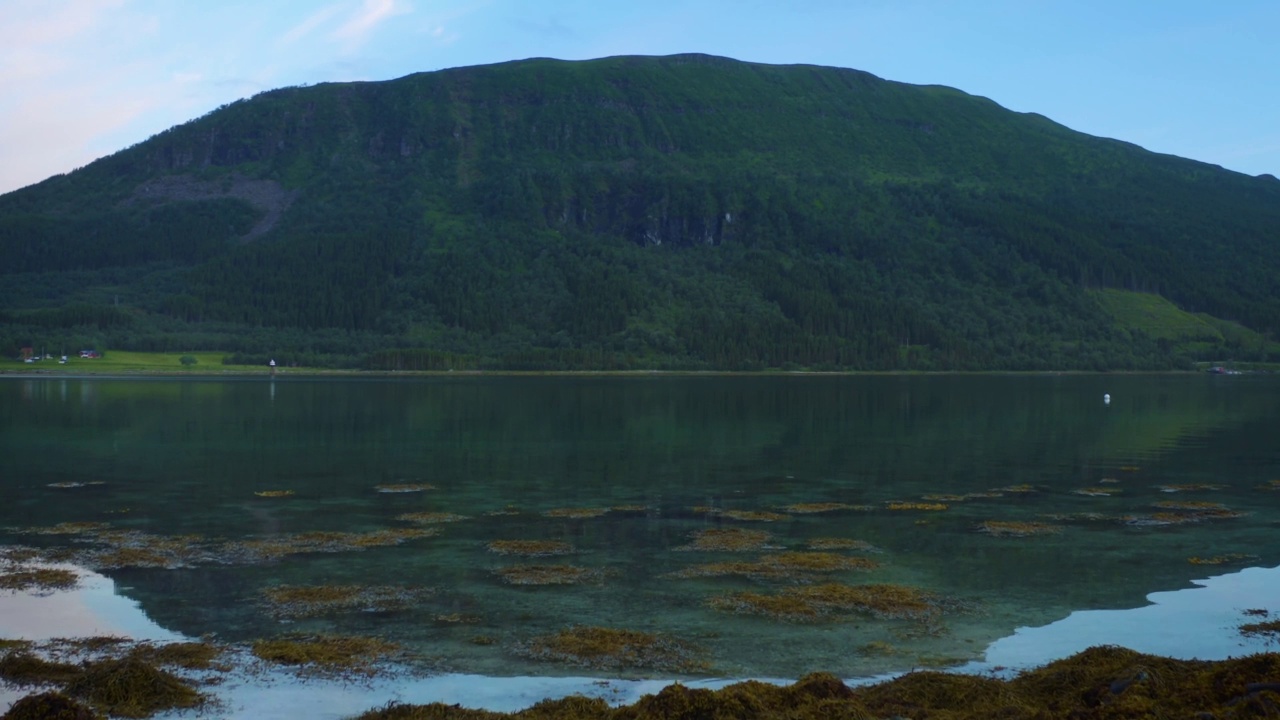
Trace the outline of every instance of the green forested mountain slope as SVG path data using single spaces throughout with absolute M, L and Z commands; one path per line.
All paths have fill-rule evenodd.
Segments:
M 332 84 L 272 91 L 226 107 L 64 176 L 0 197 L 0 350 L 59 340 L 141 349 L 217 347 L 317 360 L 403 367 L 984 369 L 1181 367 L 1194 358 L 1268 359 L 1280 321 L 1280 183 L 1077 133 L 1040 116 L 1015 113 L 957 90 L 892 83 L 852 69 L 748 64 L 704 55 L 570 61 L 534 60 L 419 74 L 388 82 Z M 1187 340 L 1138 327 L 1115 303 L 1135 291 L 1159 295 L 1182 309 L 1253 331 Z

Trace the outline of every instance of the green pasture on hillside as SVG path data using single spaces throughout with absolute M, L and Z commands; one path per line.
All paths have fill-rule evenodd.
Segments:
M 66 364 L 61 363 L 55 358 L 26 363 L 20 360 L 10 360 L 0 366 L 7 371 L 77 374 L 164 373 L 216 374 L 221 373 L 269 373 L 269 367 L 223 364 L 223 358 L 231 353 L 216 351 L 171 352 L 159 353 L 109 350 L 99 358 L 82 358 L 77 354 L 68 354 Z M 183 364 L 182 359 L 185 355 L 196 359 L 195 364 Z

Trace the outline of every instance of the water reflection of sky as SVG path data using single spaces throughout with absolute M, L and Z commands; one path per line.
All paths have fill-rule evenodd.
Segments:
M 961 671 L 988 672 L 1001 668 L 1016 670 L 1038 666 L 1095 645 L 1121 645 L 1141 652 L 1185 659 L 1221 659 L 1274 649 L 1264 640 L 1245 638 L 1238 633 L 1246 609 L 1262 608 L 1274 613 L 1280 611 L 1280 567 L 1249 569 L 1196 581 L 1197 588 L 1149 594 L 1149 605 L 1133 609 L 1081 611 L 1045 626 L 1018 629 L 1014 634 L 991 643 L 983 661 L 968 664 Z M 518 711 L 543 699 L 578 694 L 601 697 L 614 704 L 630 703 L 669 684 L 667 680 L 626 681 L 581 677 L 489 677 L 477 675 L 445 674 L 419 679 L 381 679 L 364 684 L 310 679 L 303 683 L 286 674 L 256 673 L 230 679 L 213 690 L 224 703 L 219 716 L 230 718 L 343 718 L 392 701 L 419 704 L 438 702 L 499 711 Z M 114 582 L 100 574 L 86 572 L 78 589 L 37 596 L 10 592 L 0 594 L 0 637 L 39 639 L 115 634 L 140 640 L 173 641 L 181 637 L 152 622 L 135 602 L 115 593 Z M 29 691 L 0 687 L 0 711 Z M 738 679 L 722 678 L 683 683 L 692 687 L 721 687 Z M 850 684 L 867 681 L 855 677 Z
M 53 567 L 71 570 L 80 575 L 78 587 L 74 590 L 40 595 L 0 591 L 0 638 L 41 641 L 58 638 L 117 636 L 162 642 L 184 639 L 180 635 L 162 628 L 147 617 L 137 602 L 116 593 L 115 582 L 105 576 L 69 565 L 48 565 Z
M 1042 627 L 1020 628 L 1012 635 L 993 642 L 987 649 L 985 661 L 970 666 L 976 670 L 999 666 L 1022 668 L 1039 665 L 1095 645 L 1120 645 L 1140 652 L 1184 659 L 1223 659 L 1269 649 L 1265 640 L 1241 636 L 1236 629 L 1246 621 L 1243 611 L 1247 609 L 1265 609 L 1273 613 L 1280 610 L 1280 567 L 1274 568 L 1255 568 L 1195 581 L 1199 587 L 1169 592 L 1157 592 L 1146 596 L 1151 604 L 1134 609 L 1078 611 L 1061 620 Z

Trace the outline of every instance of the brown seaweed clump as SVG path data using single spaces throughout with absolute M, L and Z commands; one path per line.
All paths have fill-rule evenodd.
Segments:
M 844 538 L 829 538 L 823 537 L 810 539 L 805 545 L 809 550 L 820 551 L 849 550 L 869 552 L 879 552 L 876 548 L 866 541 Z
M 627 706 L 611 709 L 604 701 L 578 696 L 543 701 L 517 713 L 499 713 L 436 703 L 425 705 L 392 704 L 363 713 L 356 720 L 548 720 L 559 717 L 580 720 L 728 720 L 732 718 L 807 720 L 870 720 L 874 718 L 929 718 L 935 720 L 1096 720 L 1130 718 L 1262 718 L 1280 715 L 1280 654 L 1268 653 L 1213 662 L 1162 658 L 1115 647 L 1095 647 L 1010 679 L 932 671 L 915 671 L 884 682 L 852 688 L 833 675 L 817 672 L 785 686 L 750 680 L 714 690 L 688 687 L 676 682 Z
M 794 514 L 816 514 L 840 511 L 857 510 L 866 510 L 869 506 L 852 505 L 844 503 L 834 502 L 826 502 L 822 503 L 800 503 L 788 505 L 781 508 L 784 512 Z
M 1215 491 L 1225 489 L 1226 485 L 1206 483 L 1188 483 L 1184 484 L 1169 484 L 1156 486 L 1162 492 L 1169 493 L 1188 492 Z
M 1236 563 L 1251 562 L 1260 559 L 1257 555 L 1238 553 L 1228 553 L 1228 554 L 1206 557 L 1202 557 L 1194 556 L 1187 559 L 1189 563 L 1195 565 L 1219 565 Z
M 45 647 L 56 653 L 70 653 L 79 655 L 110 654 L 128 646 L 131 641 L 125 637 L 106 635 L 69 638 L 57 638 L 46 643 Z
M 1280 619 L 1243 624 L 1238 629 L 1240 634 L 1249 637 L 1260 637 L 1273 641 L 1280 640 Z
M 79 575 L 71 570 L 55 568 L 21 568 L 14 570 L 0 571 L 0 590 L 9 590 L 19 592 L 32 592 L 38 595 L 46 595 L 56 591 L 73 589 L 78 585 Z
M 1215 662 L 1176 660 L 1143 654 L 1121 647 L 1103 646 L 1090 648 L 1073 656 L 1022 674 L 1008 683 L 1010 689 L 1028 702 L 1054 711 L 1053 717 L 1135 718 L 1176 717 L 1224 718 L 1275 717 L 1280 709 L 1280 655 L 1261 654 Z
M 1109 514 L 1093 512 L 1079 512 L 1075 513 L 1053 513 L 1041 515 L 1042 517 L 1059 522 L 1075 522 L 1084 523 L 1115 522 L 1120 520 L 1120 516 Z
M 573 546 L 567 542 L 548 540 L 499 540 L 488 543 L 487 548 L 490 552 L 502 555 L 517 555 L 529 557 L 541 557 L 573 554 L 574 550 Z
M 67 685 L 65 690 L 68 695 L 81 698 L 111 715 L 129 718 L 143 718 L 163 710 L 195 707 L 205 702 L 206 698 L 181 678 L 135 658 L 127 657 L 123 659 L 111 659 L 88 663 L 83 673 Z
M 1039 492 L 1039 488 L 1030 484 L 1022 483 L 1024 484 L 1015 484 L 991 489 L 987 492 L 998 494 L 1009 494 L 1022 495 L 1031 494 Z
M 791 519 L 790 515 L 766 511 L 729 510 L 725 510 L 719 513 L 720 516 L 729 519 L 747 522 L 777 522 Z
M 771 534 L 765 531 L 739 528 L 710 528 L 693 532 L 692 542 L 686 545 L 675 547 L 676 551 L 723 551 L 734 552 L 755 551 L 765 549 L 772 538 Z
M 456 522 L 469 519 L 468 516 L 444 512 L 417 512 L 415 513 L 407 513 L 399 515 L 395 518 L 398 520 L 423 524 L 435 524 Z
M 536 637 L 515 647 L 516 654 L 536 660 L 559 662 L 597 670 L 616 670 L 634 668 L 671 672 L 689 672 L 707 669 L 707 665 L 701 658 L 702 650 L 681 640 L 664 634 L 600 627 L 574 626 L 552 635 Z
M 560 508 L 547 510 L 542 513 L 543 517 L 565 519 L 588 519 L 602 516 L 609 512 L 607 508 L 592 507 L 588 508 Z
M 936 596 L 913 587 L 885 584 L 851 585 L 833 583 L 824 585 L 791 587 L 774 594 L 739 592 L 712 598 L 708 603 L 715 609 L 736 613 L 762 615 L 779 620 L 799 622 L 840 619 L 851 614 L 867 614 L 884 619 L 932 620 L 941 612 L 941 602 Z
M 295 492 L 294 490 L 267 490 L 265 491 L 258 491 L 254 492 L 255 496 L 266 498 L 273 498 L 294 496 Z
M 755 580 L 782 581 L 806 581 L 816 574 L 844 571 L 863 571 L 877 568 L 879 564 L 865 557 L 855 557 L 823 552 L 785 552 L 765 555 L 754 562 L 727 562 L 696 565 L 671 574 L 677 578 L 740 576 Z
M 258 658 L 272 663 L 301 667 L 318 672 L 355 672 L 363 674 L 374 674 L 380 669 L 380 664 L 393 658 L 400 650 L 400 645 L 373 637 L 325 635 L 304 635 L 257 641 L 252 644 L 251 651 Z
M 495 570 L 495 574 L 508 584 L 533 586 L 556 585 L 574 585 L 600 580 L 603 576 L 602 571 L 571 565 L 516 565 Z
M 1022 521 L 1005 521 L 989 520 L 978 524 L 976 531 L 998 537 L 1026 537 L 1057 534 L 1063 531 L 1061 526 L 1038 522 Z
M 1198 510 L 1186 510 L 1157 512 L 1145 515 L 1127 515 L 1122 517 L 1121 521 L 1128 525 L 1139 527 L 1184 525 L 1210 521 L 1235 519 L 1245 517 L 1246 513 L 1223 507 Z
M 268 613 L 279 619 L 303 618 L 337 613 L 362 611 L 387 612 L 411 608 L 435 591 L 429 588 L 415 588 L 399 586 L 325 585 L 315 586 L 301 586 L 281 585 L 264 589 L 260 595 Z
M 228 543 L 219 550 L 218 559 L 224 562 L 258 563 L 274 561 L 289 555 L 311 553 L 332 553 L 364 550 L 370 548 L 398 545 L 411 540 L 435 536 L 439 531 L 432 528 L 398 528 L 371 531 L 366 533 L 336 532 L 312 532 Z
M 1073 494 L 1091 497 L 1108 497 L 1118 495 L 1123 491 L 1119 488 L 1113 487 L 1087 487 L 1077 489 L 1072 491 Z
M 191 567 L 198 564 L 213 561 L 214 550 L 205 538 L 196 535 L 162 536 L 135 531 L 111 531 L 95 534 L 92 540 L 106 547 L 85 551 L 77 555 L 79 561 L 94 569 L 145 568 L 173 569 Z
M 197 535 L 161 536 L 130 530 L 112 530 L 107 524 L 93 523 L 65 523 L 58 526 L 26 529 L 22 532 L 42 534 L 72 534 L 81 535 L 94 546 L 86 548 L 51 548 L 36 552 L 28 548 L 18 548 L 18 559 L 33 559 L 47 561 L 67 561 L 98 570 L 130 567 L 174 569 L 214 561 L 215 550 L 208 540 Z
M 103 720 L 105 717 L 87 705 L 56 691 L 49 691 L 41 693 L 25 696 L 14 703 L 6 713 L 2 716 L 3 720 Z
M 214 667 L 214 663 L 224 652 L 225 648 L 210 642 L 178 642 L 154 644 L 149 642 L 135 644 L 129 652 L 130 657 L 155 665 L 175 667 L 191 670 L 206 670 Z
M 63 683 L 74 679 L 80 675 L 81 669 L 78 665 L 47 660 L 36 655 L 25 648 L 5 653 L 0 659 L 0 680 L 20 685 L 38 685 Z
M 922 500 L 930 502 L 938 502 L 947 503 L 964 502 L 970 499 L 967 495 L 943 493 L 930 493 L 921 496 Z
M 890 501 L 885 504 L 887 509 L 893 511 L 943 511 L 948 509 L 948 505 L 944 503 L 932 503 L 897 501 Z
M 1191 511 L 1195 512 L 1224 510 L 1228 507 L 1220 503 L 1205 501 L 1159 501 L 1152 504 L 1152 506 L 1163 510 L 1170 510 Z

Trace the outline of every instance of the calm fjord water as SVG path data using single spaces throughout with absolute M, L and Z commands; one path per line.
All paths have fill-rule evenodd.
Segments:
M 160 626 L 191 636 L 214 632 L 228 642 L 303 630 L 384 635 L 407 644 L 442 669 L 496 675 L 582 673 L 514 654 L 521 642 L 577 624 L 669 633 L 704 647 L 710 675 L 791 677 L 819 669 L 849 676 L 978 659 L 990 643 L 1023 627 L 1046 625 L 1077 611 L 1139 607 L 1150 593 L 1185 588 L 1206 575 L 1280 564 L 1280 378 L 1266 376 L 505 377 L 390 379 L 86 379 L 6 378 L 0 381 L 0 545 L 74 546 L 77 537 L 22 532 L 66 522 L 105 522 L 115 529 L 233 541 L 316 531 L 363 532 L 419 526 L 398 517 L 407 513 L 448 513 L 463 517 L 437 526 L 440 535 L 356 552 L 297 554 L 266 564 L 202 564 L 182 569 L 128 568 L 103 571 Z M 803 551 L 818 537 L 865 541 L 875 551 L 836 551 L 878 562 L 876 569 L 836 572 L 814 582 L 896 583 L 935 592 L 949 601 L 937 625 L 861 616 L 841 621 L 806 623 L 724 612 L 707 603 L 735 591 L 773 593 L 790 583 L 730 576 L 680 578 L 674 574 L 699 564 L 756 559 L 761 554 L 682 550 L 698 530 L 732 527 L 767 531 L 771 548 Z M 263 589 L 280 584 L 404 585 L 435 589 L 413 608 L 391 612 L 350 612 L 281 623 L 259 602 Z M 508 585 L 495 570 L 534 563 L 567 563 L 602 572 L 581 585 Z M 572 556 L 531 559 L 494 554 L 487 545 L 495 540 L 558 540 L 572 545 Z M 1061 527 L 1057 534 L 1018 538 L 977 531 L 987 521 L 1033 521 Z M 429 482 L 434 489 L 413 493 L 379 493 L 377 485 Z M 849 506 L 823 512 L 789 512 L 788 506 L 819 503 Z M 1181 522 L 1211 502 L 1220 512 Z M 580 519 L 547 512 L 582 509 Z

